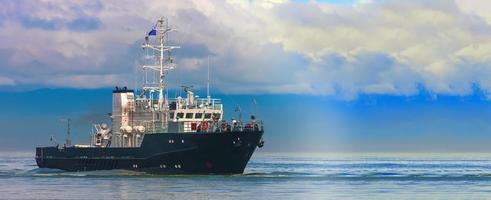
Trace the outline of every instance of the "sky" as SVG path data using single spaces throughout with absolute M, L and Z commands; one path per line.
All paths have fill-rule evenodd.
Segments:
M 140 44 L 159 16 L 165 16 L 177 31 L 171 35 L 170 42 L 182 47 L 175 52 L 177 69 L 169 74 L 170 87 L 174 90 L 181 84 L 194 85 L 198 95 L 204 96 L 208 58 L 210 59 L 212 94 L 225 99 L 227 117 L 235 116 L 234 107 L 240 105 L 251 114 L 253 98 L 258 102 L 257 115 L 266 122 L 266 151 L 279 151 L 434 152 L 491 151 L 491 11 L 491 2 L 482 0 L 423 0 L 403 1 L 381 0 L 334 0 L 312 1 L 307 0 L 209 1 L 140 1 L 110 0 L 106 1 L 0 0 L 0 126 L 5 131 L 0 131 L 0 150 L 32 149 L 37 145 L 48 145 L 51 134 L 62 141 L 65 128 L 61 119 L 70 118 L 74 121 L 74 142 L 85 142 L 92 123 L 106 120 L 111 104 L 111 88 L 117 85 L 137 88 L 141 82 L 140 69 L 142 52 Z

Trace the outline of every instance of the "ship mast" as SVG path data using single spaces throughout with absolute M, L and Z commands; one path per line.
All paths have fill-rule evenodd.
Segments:
M 160 29 L 159 31 L 160 35 L 160 69 L 159 74 L 160 72 L 159 78 L 160 76 L 159 85 L 159 100 L 158 98 L 159 108 L 163 107 L 162 106 L 163 100 L 163 82 L 165 77 L 164 76 L 164 36 Z M 158 21 L 158 23 L 163 24 L 163 20 L 161 17 Z M 167 23 L 166 24 L 167 26 Z
M 209 105 L 211 101 L 210 92 L 210 58 L 208 54 L 207 60 L 208 64 L 207 62 L 207 104 Z
M 166 44 L 166 39 L 168 39 L 168 33 L 175 30 L 175 29 L 169 27 L 167 18 L 160 17 L 157 22 L 152 29 L 145 38 L 145 42 L 141 47 L 145 49 L 150 49 L 158 52 L 158 56 L 157 63 L 143 65 L 144 70 L 148 69 L 156 71 L 159 73 L 159 80 L 158 87 L 152 84 L 145 83 L 143 90 L 158 91 L 158 108 L 162 109 L 166 103 L 164 96 L 164 86 L 165 76 L 168 71 L 174 69 L 175 65 L 172 58 L 171 59 L 170 53 L 173 49 L 180 48 L 179 46 L 171 46 Z M 156 44 L 150 44 L 149 39 L 150 36 L 156 36 Z M 169 54 L 166 59 L 164 52 L 168 52 Z
M 67 135 L 66 144 L 64 144 L 68 147 L 71 146 L 71 135 L 70 122 L 70 118 L 68 118 L 67 121 Z

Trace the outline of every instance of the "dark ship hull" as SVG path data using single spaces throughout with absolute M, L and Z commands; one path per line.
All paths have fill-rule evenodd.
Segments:
M 113 147 L 69 147 L 65 148 L 51 147 L 40 147 L 36 148 L 36 159 L 37 165 L 41 168 L 52 168 L 70 171 L 81 171 L 102 170 L 123 169 L 140 171 L 163 174 L 239 174 L 243 172 L 250 158 L 254 152 L 257 146 L 261 146 L 263 131 L 257 131 L 210 133 L 169 133 L 147 134 L 144 138 L 140 147 L 129 148 Z

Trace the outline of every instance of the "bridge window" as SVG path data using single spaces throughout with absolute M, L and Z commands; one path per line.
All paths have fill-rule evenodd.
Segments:
M 176 117 L 180 119 L 182 119 L 184 117 L 184 113 L 177 113 L 177 116 Z
M 186 113 L 186 119 L 192 119 L 193 117 L 193 113 Z
M 219 113 L 215 113 L 213 114 L 214 118 L 219 119 L 220 119 L 221 114 Z
M 196 119 L 201 119 L 203 117 L 203 113 L 196 113 L 195 116 Z
M 170 112 L 169 117 L 171 119 L 175 118 L 174 117 L 174 112 Z
M 206 119 L 210 119 L 211 117 L 211 113 L 205 113 L 204 118 Z

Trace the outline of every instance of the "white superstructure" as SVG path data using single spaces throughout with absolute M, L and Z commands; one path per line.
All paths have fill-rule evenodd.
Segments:
M 144 50 L 144 63 L 142 67 L 144 74 L 143 86 L 140 92 L 136 93 L 132 90 L 125 88 L 117 88 L 113 91 L 112 124 L 111 130 L 101 125 L 95 125 L 92 141 L 92 146 L 133 147 L 138 147 L 140 144 L 145 134 L 168 133 L 178 133 L 215 132 L 225 131 L 232 128 L 222 120 L 223 114 L 223 106 L 219 99 L 210 98 L 208 89 L 206 98 L 198 98 L 193 92 L 191 87 L 185 87 L 186 97 L 169 98 L 166 94 L 168 87 L 166 83 L 166 77 L 171 70 L 176 68 L 172 55 L 172 50 L 180 47 L 168 45 L 168 37 L 170 32 L 174 30 L 168 26 L 168 21 L 164 18 L 159 18 L 157 22 L 145 38 L 145 42 L 141 46 Z M 209 88 L 209 79 L 207 87 Z

